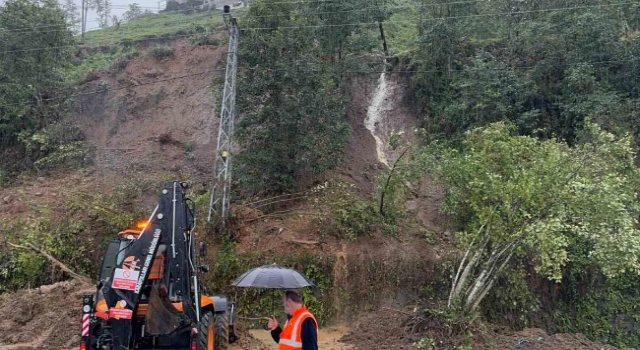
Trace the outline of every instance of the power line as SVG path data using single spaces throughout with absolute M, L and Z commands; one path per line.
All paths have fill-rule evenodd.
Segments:
M 480 14 L 461 16 L 455 16 L 420 19 L 410 19 L 399 21 L 366 22 L 356 23 L 331 24 L 317 25 L 292 26 L 270 27 L 255 27 L 241 28 L 244 30 L 264 30 L 287 29 L 320 28 L 330 28 L 343 27 L 377 25 L 380 23 L 386 24 L 409 23 L 415 23 L 420 20 L 425 21 L 431 21 L 446 20 L 466 18 L 521 14 L 560 11 L 567 11 L 594 8 L 610 7 L 628 5 L 640 5 L 640 2 L 627 2 L 623 3 L 596 5 L 589 5 L 574 7 L 532 10 L 485 14 Z M 76 47 L 83 48 L 93 48 L 103 46 L 100 44 L 113 44 L 113 42 L 105 42 L 92 45 L 56 46 L 16 50 L 0 51 L 0 54 L 9 53 L 34 51 Z M 138 42 L 142 41 L 174 38 L 194 36 L 199 34 L 191 34 L 187 35 L 166 36 L 157 38 L 145 38 L 132 40 Z
M 471 73 L 477 71 L 498 71 L 521 70 L 533 70 L 539 68 L 538 66 L 508 66 L 497 68 L 480 68 L 467 66 L 463 68 L 453 69 L 410 70 L 389 71 L 383 70 L 338 70 L 334 72 L 337 74 L 405 74 L 434 73 Z M 44 102 L 80 96 L 96 94 L 111 91 L 116 91 L 150 85 L 163 82 L 187 78 L 203 75 L 213 72 L 226 70 L 221 68 L 215 68 L 200 72 L 174 77 L 160 79 L 133 86 L 125 86 L 113 88 L 109 88 L 57 97 L 48 98 L 41 100 Z M 633 59 L 597 61 L 547 65 L 551 68 L 564 67 L 572 67 L 588 65 L 598 65 L 622 63 L 636 63 L 640 62 L 640 58 Z M 305 69 L 249 67 L 244 69 L 256 71 L 282 72 L 315 73 L 331 72 L 331 69 Z M 29 101 L 0 105 L 0 108 L 17 105 L 22 105 L 34 102 L 30 99 Z M 66 90 L 57 90 L 52 93 L 58 93 L 68 91 Z
M 27 49 L 0 51 L 0 54 L 12 53 L 25 52 L 40 51 L 54 49 L 73 48 L 77 48 L 82 49 L 99 48 L 111 44 L 118 44 L 113 42 L 103 42 L 98 44 L 90 45 L 72 45 L 60 46 L 44 47 Z M 193 37 L 201 35 L 197 33 L 195 34 L 186 34 L 167 36 L 162 36 L 151 38 L 131 39 L 131 41 L 136 42 L 150 41 L 154 41 L 166 39 L 172 39 Z
M 164 82 L 181 79 L 204 75 L 208 74 L 208 73 L 221 70 L 222 69 L 210 69 L 206 71 L 180 76 L 161 79 L 156 80 L 149 82 L 143 83 L 133 86 L 125 86 L 113 88 L 98 89 L 93 91 L 77 93 L 65 96 L 61 96 L 48 98 L 40 100 L 42 102 L 46 102 L 74 97 L 103 93 L 111 91 L 115 91 L 127 89 L 132 89 L 140 87 Z M 18 105 L 23 105 L 28 104 L 34 102 L 31 100 L 27 101 L 9 104 L 0 105 L 0 108 Z M 63 92 L 67 90 L 59 90 L 55 92 Z
M 487 17 L 496 16 L 559 11 L 566 11 L 593 8 L 611 7 L 629 5 L 640 5 L 640 2 L 625 2 L 623 3 L 592 5 L 588 5 L 573 7 L 531 10 L 518 11 L 460 16 L 453 16 L 430 18 L 422 18 L 421 21 L 431 21 L 457 19 L 479 17 Z M 359 23 L 353 23 L 322 25 L 292 26 L 285 26 L 274 28 L 267 27 L 261 28 L 242 28 L 245 30 L 261 30 L 284 29 L 316 28 L 321 27 L 340 27 L 355 26 L 378 25 L 378 22 L 363 22 Z M 355 10 L 331 11 L 304 15 L 311 16 L 316 16 L 328 14 L 355 12 L 364 12 L 376 9 L 374 6 L 370 8 Z M 440 6 L 456 4 L 464 4 L 481 2 L 478 0 L 473 0 L 469 1 L 459 1 L 431 4 L 426 6 Z M 261 18 L 286 17 L 291 15 L 285 14 L 275 14 L 273 15 L 267 15 L 255 16 L 247 15 L 246 19 Z M 24 27 L 23 29 L 29 30 L 39 28 L 48 28 L 56 26 L 74 26 L 69 23 L 64 25 L 50 25 L 38 27 Z M 194 10 L 179 10 L 175 11 L 166 11 L 153 14 L 160 16 L 167 14 L 182 12 L 188 12 Z M 383 21 L 382 24 L 414 22 L 418 19 L 408 21 Z M 192 20 L 168 22 L 164 24 L 174 24 L 191 23 Z M 19 29 L 5 30 L 5 32 L 11 32 L 23 30 Z M 292 3 L 317 2 L 319 1 L 302 1 L 300 2 L 290 2 Z M 397 7 L 393 9 L 401 8 L 406 9 L 414 8 L 411 6 L 406 7 Z M 126 28 L 127 23 L 124 23 L 122 28 Z M 93 22 L 98 22 L 98 20 L 94 20 Z
M 508 12 L 485 14 L 479 14 L 463 16 L 454 16 L 431 18 L 422 19 L 425 21 L 429 21 L 447 19 L 454 19 L 474 17 L 481 17 L 503 15 L 521 14 L 530 13 L 545 12 L 593 8 L 610 7 L 628 5 L 640 4 L 640 2 L 626 2 L 622 3 L 593 5 L 547 9 L 529 10 Z M 423 6 L 431 7 L 461 4 L 468 4 L 482 2 L 482 0 L 468 0 L 466 1 L 460 1 L 426 4 Z M 371 10 L 378 9 L 376 6 L 364 9 L 321 12 L 313 14 L 309 13 L 304 15 L 311 16 L 315 16 L 324 14 L 328 14 L 352 12 L 365 12 Z M 40 28 L 48 28 L 54 26 L 75 26 L 72 24 L 66 24 L 62 25 L 52 25 L 18 28 L 4 31 L 9 32 L 18 31 L 23 29 L 28 30 Z M 247 15 L 246 19 L 257 18 L 265 18 L 282 17 L 291 16 L 288 14 L 275 14 L 256 16 Z M 264 5 L 269 5 L 283 3 L 332 3 L 334 1 L 320 0 L 318 1 L 300 1 L 288 2 L 270 3 Z M 186 12 L 191 12 L 195 9 L 168 11 L 153 13 L 155 15 L 161 16 L 167 14 Z M 389 10 L 406 9 L 412 9 L 416 7 L 412 6 L 402 6 L 400 7 L 390 7 Z M 363 23 L 341 24 L 342 26 L 374 24 L 374 23 Z M 177 22 L 168 22 L 164 24 L 190 23 L 190 21 L 179 21 Z M 260 29 L 277 29 L 275 28 L 242 28 L 255 30 Z M 149 9 L 157 9 L 152 7 L 143 7 Z M 300 26 L 290 27 L 291 28 L 301 28 Z M 98 22 L 99 20 L 88 21 L 91 22 Z M 301 26 L 304 27 L 317 27 L 315 26 Z M 290 28 L 288 27 L 277 27 L 280 28 Z M 127 23 L 123 23 L 125 26 Z
M 560 11 L 568 11 L 593 8 L 598 8 L 631 5 L 640 5 L 640 2 L 627 2 L 623 3 L 610 4 L 596 5 L 588 5 L 582 6 L 547 9 L 533 10 L 518 11 L 484 14 L 479 14 L 460 16 L 453 16 L 432 18 L 420 19 L 423 21 L 434 21 L 456 19 L 482 17 L 488 17 L 504 15 L 526 14 L 533 13 L 538 13 Z M 365 22 L 361 23 L 339 24 L 312 25 L 302 26 L 292 26 L 268 27 L 260 27 L 248 28 L 244 27 L 243 30 L 263 30 L 286 29 L 300 29 L 307 28 L 330 27 L 338 27 L 368 25 L 379 25 L 379 23 L 388 24 L 392 23 L 407 22 L 405 21 L 383 21 L 381 22 Z

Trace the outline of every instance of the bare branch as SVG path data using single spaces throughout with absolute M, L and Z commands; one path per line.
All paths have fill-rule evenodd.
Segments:
M 91 279 L 85 276 L 79 274 L 73 271 L 64 264 L 49 254 L 33 245 L 27 242 L 24 246 L 8 242 L 7 243 L 14 248 L 20 249 L 31 250 L 43 256 L 52 262 L 56 266 L 67 273 L 71 276 L 85 283 L 90 283 Z

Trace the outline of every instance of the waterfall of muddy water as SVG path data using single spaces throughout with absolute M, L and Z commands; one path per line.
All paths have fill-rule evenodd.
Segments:
M 376 124 L 382 120 L 385 105 L 389 92 L 385 73 L 382 73 L 379 79 L 378 85 L 367 111 L 367 116 L 364 122 L 366 128 L 370 131 L 376 142 L 376 148 L 378 159 L 379 161 L 389 167 L 389 165 L 384 152 L 384 143 L 381 137 L 376 133 Z

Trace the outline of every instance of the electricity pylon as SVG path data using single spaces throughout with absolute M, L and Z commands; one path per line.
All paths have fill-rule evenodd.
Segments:
M 236 19 L 231 16 L 229 6 L 224 6 L 223 17 L 229 33 L 229 43 L 225 79 L 222 99 L 220 120 L 216 153 L 214 168 L 214 182 L 210 197 L 208 219 L 209 223 L 216 216 L 221 219 L 222 225 L 225 226 L 230 213 L 230 199 L 231 175 L 232 155 L 231 150 L 234 132 L 236 85 L 236 76 L 238 64 L 237 47 L 238 49 L 239 30 Z

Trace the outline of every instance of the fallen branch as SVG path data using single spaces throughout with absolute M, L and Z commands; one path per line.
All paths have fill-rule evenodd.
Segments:
M 87 277 L 79 274 L 75 272 L 70 269 L 64 264 L 49 254 L 29 243 L 26 243 L 24 246 L 8 242 L 7 243 L 14 248 L 29 250 L 31 250 L 43 256 L 52 262 L 56 266 L 57 266 L 62 270 L 67 273 L 71 276 L 85 283 L 91 283 L 91 280 Z
M 318 244 L 321 242 L 315 241 L 310 241 L 294 239 L 284 239 L 284 238 L 282 239 L 288 242 L 301 244 L 314 245 Z

